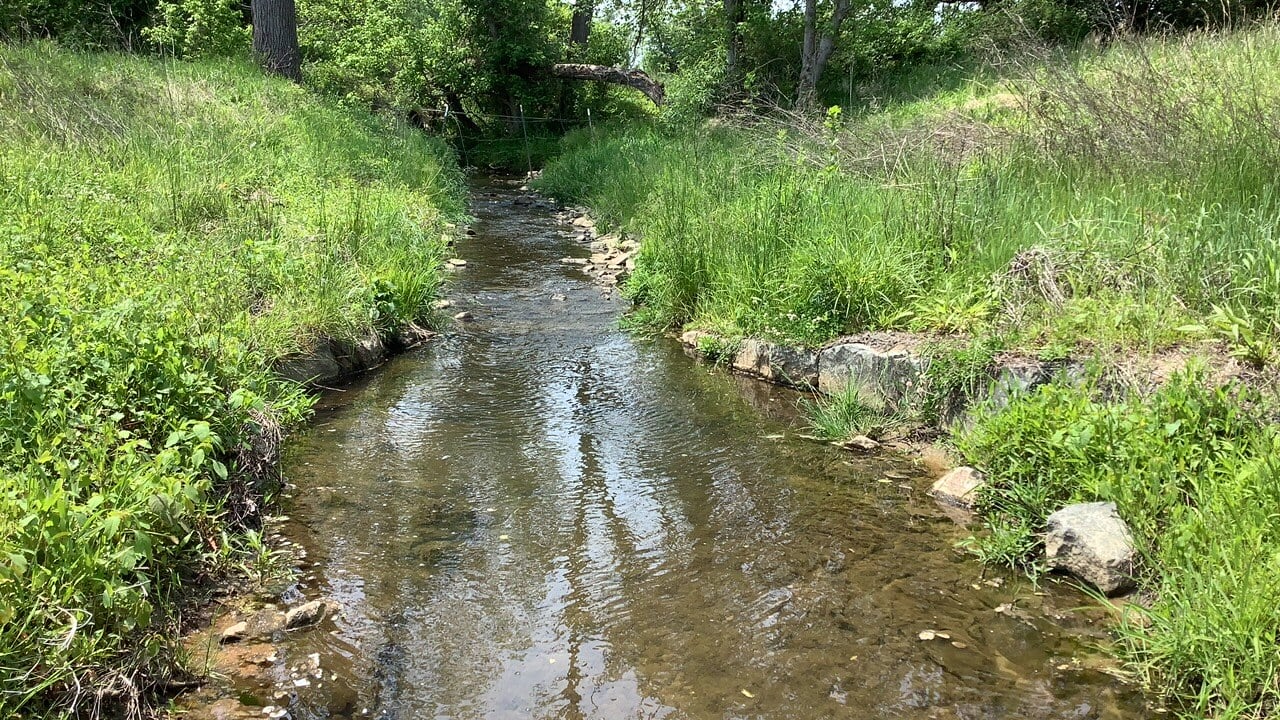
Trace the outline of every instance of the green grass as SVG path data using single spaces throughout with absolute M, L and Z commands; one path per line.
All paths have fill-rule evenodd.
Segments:
M 603 220 L 643 237 L 637 266 L 625 289 L 637 305 L 631 323 L 653 329 L 682 326 L 817 345 L 839 334 L 903 328 L 933 336 L 925 391 L 911 421 L 941 420 L 956 395 L 973 395 L 988 379 L 997 353 L 1107 360 L 1176 348 L 1187 355 L 1228 353 L 1270 378 L 1280 354 L 1280 26 L 1263 25 L 1236 32 L 1113 44 L 1109 49 L 1012 57 L 964 82 L 948 76 L 931 93 L 920 76 L 900 92 L 884 88 L 882 101 L 814 120 L 794 117 L 715 121 L 694 132 L 631 128 L 596 137 L 570 136 L 539 182 L 543 191 L 592 207 Z M 1050 385 L 977 422 L 956 440 L 963 454 L 992 478 L 981 508 L 988 527 L 972 546 L 984 560 L 1039 572 L 1040 533 L 1046 516 L 1070 501 L 1114 500 L 1135 531 L 1143 556 L 1142 590 L 1150 606 L 1130 605 L 1117 624 L 1118 650 L 1132 671 L 1184 718 L 1262 718 L 1280 706 L 1280 552 L 1280 483 L 1273 399 L 1237 385 L 1215 390 L 1195 375 L 1178 378 L 1156 393 L 1119 397 L 1115 385 Z M 816 431 L 841 438 L 878 422 L 860 397 L 834 397 L 809 408 Z
M 128 704 L 174 669 L 173 626 L 177 605 L 237 562 L 237 528 L 253 526 L 269 474 L 260 472 L 278 430 L 305 417 L 310 403 L 296 388 L 275 380 L 269 368 L 277 358 L 307 349 L 319 337 L 352 338 L 425 318 L 439 283 L 445 221 L 462 213 L 461 184 L 451 153 L 441 144 L 400 126 L 339 109 L 287 83 L 266 78 L 246 61 L 171 64 L 121 55 L 83 55 L 43 45 L 0 46 L 0 715 L 53 716 L 102 701 Z
M 1013 335 L 1012 344 L 1031 350 L 1152 350 L 1244 330 L 1270 336 L 1280 327 L 1280 251 L 1275 240 L 1280 209 L 1274 170 L 1280 163 L 1280 85 L 1272 68 L 1280 66 L 1280 30 L 1269 26 L 1235 34 L 1119 45 L 1108 53 L 1026 59 L 929 98 L 894 103 L 883 113 L 860 108 L 849 121 L 724 124 L 672 135 L 645 128 L 566 139 L 563 155 L 548 165 L 538 186 L 560 199 L 584 203 L 645 239 L 629 289 L 643 321 L 654 327 L 681 325 L 816 344 L 841 333 L 901 327 L 927 332 Z M 1241 321 L 1224 328 L 1212 320 L 1223 307 Z
M 1133 531 L 1143 562 L 1141 584 L 1150 606 L 1129 605 L 1118 625 L 1120 655 L 1148 686 L 1169 698 L 1181 717 L 1252 718 L 1268 716 L 1280 698 L 1280 621 L 1275 612 L 1280 596 L 1280 469 L 1275 458 L 1280 436 L 1268 422 L 1262 397 L 1243 388 L 1210 390 L 1195 374 L 1177 378 L 1151 396 L 1108 401 L 1089 386 L 1047 386 L 1014 402 L 1006 411 L 982 417 L 955 441 L 964 458 L 989 472 L 979 503 L 989 530 L 972 544 L 983 559 L 1036 571 L 1039 536 L 1048 514 L 1071 502 L 1113 500 Z
M 848 440 L 860 435 L 875 439 L 880 439 L 906 426 L 907 421 L 904 416 L 863 395 L 856 386 L 851 384 L 839 393 L 802 402 L 802 407 L 809 419 L 809 427 L 816 437 L 839 442 Z

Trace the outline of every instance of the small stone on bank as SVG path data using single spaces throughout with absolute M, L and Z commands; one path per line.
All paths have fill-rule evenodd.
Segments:
M 929 492 L 934 497 L 941 502 L 966 509 L 973 507 L 976 501 L 978 492 L 985 482 L 985 476 L 979 471 L 971 467 L 963 466 L 952 470 L 934 483 Z
M 468 264 L 466 260 L 461 259 L 457 258 L 452 258 L 447 261 L 447 264 L 452 267 L 464 267 Z
M 454 320 L 461 321 L 470 321 L 474 319 L 474 317 L 472 313 L 465 311 L 458 313 L 454 315 Z
M 1136 551 L 1130 528 L 1119 516 L 1115 504 L 1108 502 L 1093 502 L 1070 505 L 1050 515 L 1046 522 L 1047 531 L 1044 540 L 1046 557 L 1051 567 L 1064 570 L 1092 584 L 1106 595 L 1118 595 L 1133 589 Z
M 234 624 L 223 630 L 220 637 L 220 642 L 226 644 L 238 642 L 244 638 L 248 631 L 248 626 L 246 622 L 242 621 Z
M 840 444 L 844 449 L 861 451 L 866 452 L 874 451 L 880 447 L 880 443 L 864 435 L 858 435 Z

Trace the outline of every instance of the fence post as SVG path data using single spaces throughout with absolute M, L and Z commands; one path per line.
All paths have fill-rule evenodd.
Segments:
M 590 133 L 594 142 L 596 138 L 591 111 L 589 107 L 587 109 L 587 113 L 589 128 Z
M 531 175 L 532 171 L 531 155 L 527 130 L 527 125 L 525 120 L 525 116 L 522 103 L 519 107 L 522 130 L 526 155 L 528 173 Z
M 447 102 L 442 102 L 443 108 L 443 122 L 447 124 L 448 119 L 453 119 L 458 133 L 458 146 L 461 153 L 462 167 L 466 169 L 469 165 L 463 127 L 457 115 L 452 113 L 450 107 Z

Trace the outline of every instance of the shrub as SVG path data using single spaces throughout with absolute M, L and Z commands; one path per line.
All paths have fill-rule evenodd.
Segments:
M 162 0 L 156 7 L 154 24 L 142 31 L 144 38 L 154 47 L 164 53 L 186 58 L 226 56 L 249 49 L 250 31 L 244 25 L 236 0 Z

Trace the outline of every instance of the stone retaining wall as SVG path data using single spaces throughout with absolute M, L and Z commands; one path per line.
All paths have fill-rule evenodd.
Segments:
M 283 358 L 275 364 L 276 373 L 281 377 L 312 388 L 323 388 L 379 366 L 392 355 L 417 346 L 434 336 L 432 332 L 411 323 L 386 339 L 375 333 L 355 341 L 348 341 L 325 338 L 318 341 L 311 352 Z
M 703 331 L 688 331 L 679 338 L 688 353 L 702 359 L 713 360 L 736 371 L 780 385 L 829 395 L 843 392 L 852 387 L 869 401 L 893 407 L 909 408 L 921 404 L 925 398 L 929 360 L 921 351 L 922 338 L 904 333 L 875 333 L 839 338 L 817 349 L 778 344 L 758 339 L 731 340 Z M 1064 369 L 1063 363 L 1048 364 L 1023 356 L 1001 361 L 992 369 L 988 383 L 969 398 L 950 398 L 939 424 L 947 428 L 964 422 L 966 409 L 979 401 L 1003 407 L 1014 397 L 1048 382 Z

